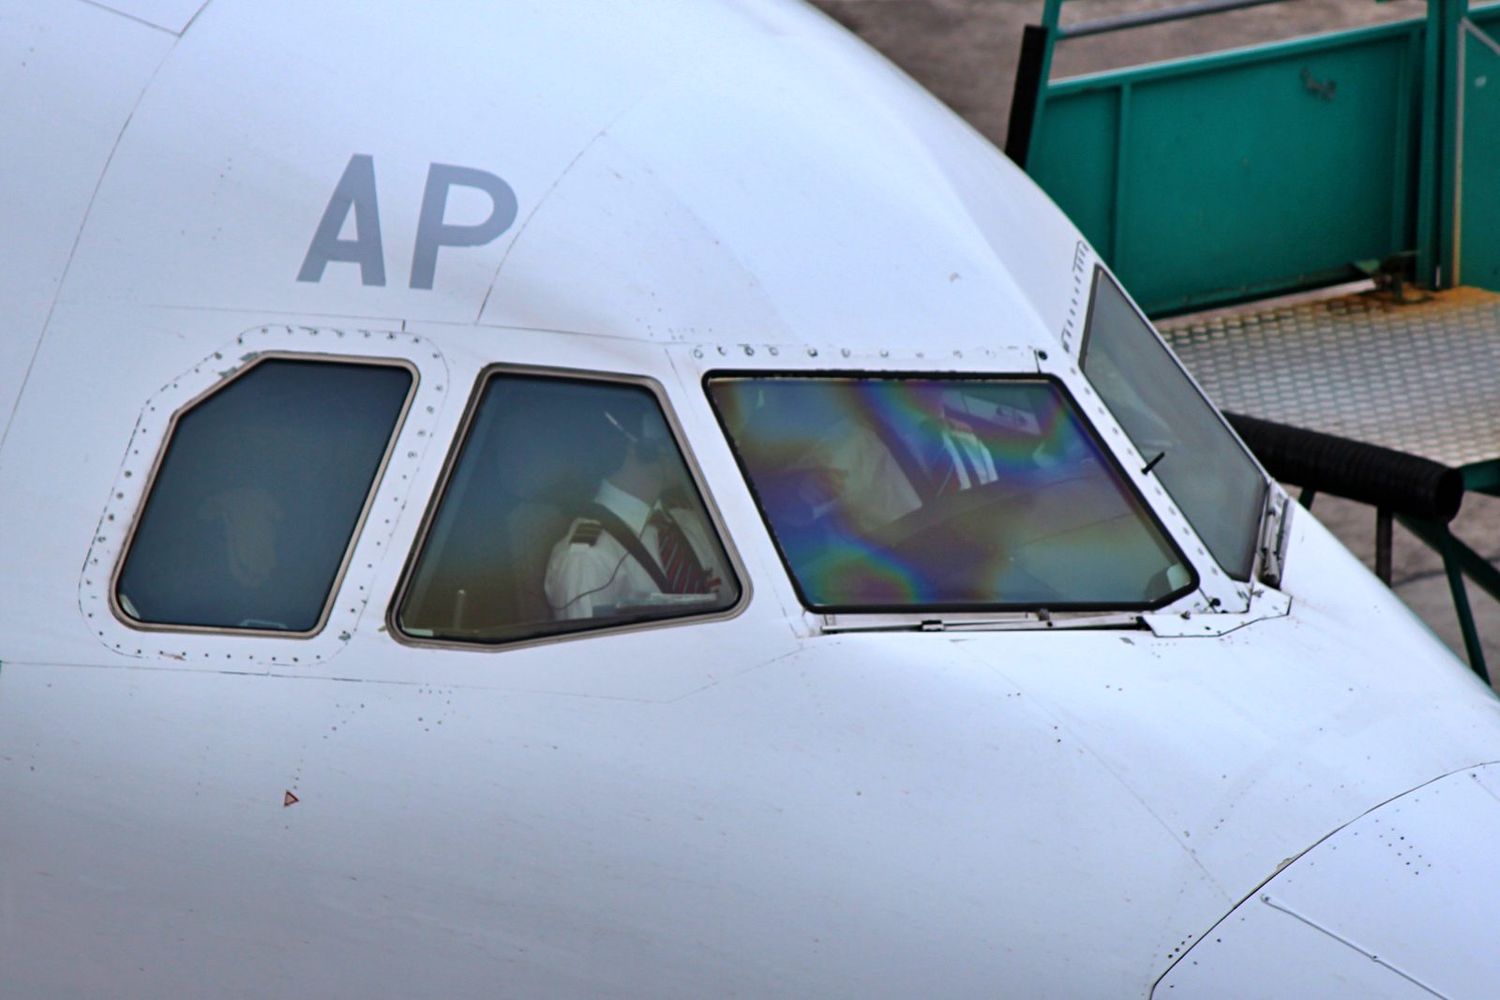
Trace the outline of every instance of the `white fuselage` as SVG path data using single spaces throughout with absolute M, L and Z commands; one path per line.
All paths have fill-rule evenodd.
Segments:
M 356 4 L 5 2 L 0 5 L 0 78 L 9 81 L 0 200 L 0 421 L 0 993 L 9 996 L 1146 996 L 1164 975 L 1216 968 L 1198 995 L 1273 995 L 1313 983 L 1359 996 L 1413 986 L 1475 996 L 1495 971 L 1482 931 L 1495 914 L 1494 863 L 1434 840 L 1425 849 L 1451 910 L 1368 866 L 1337 881 L 1229 958 L 1177 959 L 1324 839 L 1444 775 L 1483 788 L 1500 750 L 1500 704 L 1303 510 L 1289 513 L 1279 585 L 1228 579 L 1169 500 L 1153 501 L 1200 583 L 1174 604 L 1086 629 L 1042 621 L 921 631 L 915 619 L 826 616 L 805 611 L 702 385 L 714 371 L 1044 374 L 1068 388 L 1144 497 L 1155 485 L 1076 360 L 1094 252 L 1021 173 L 904 77 L 810 10 L 777 2 L 509 2 L 380 9 Z M 483 648 L 396 635 L 391 608 L 480 377 L 493 366 L 647 379 L 660 390 L 746 586 L 732 615 Z M 174 415 L 266 353 L 403 360 L 417 375 L 415 393 L 323 625 L 310 637 L 136 627 L 111 602 L 112 582 Z M 1462 789 L 1406 807 L 1439 830 L 1500 831 L 1500 800 L 1462 799 Z M 501 232 L 478 239 L 504 199 L 497 178 L 516 200 Z

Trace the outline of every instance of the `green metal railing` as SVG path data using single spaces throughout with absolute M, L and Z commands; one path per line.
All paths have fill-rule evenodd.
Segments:
M 1468 0 L 1429 0 L 1427 17 L 1055 82 L 1049 76 L 1053 47 L 1069 38 L 1269 3 L 1279 0 L 1201 0 L 1177 8 L 1061 26 L 1062 0 L 1045 0 L 1042 23 L 1026 30 L 1007 150 L 1052 195 L 1153 315 L 1165 315 L 1338 283 L 1384 268 L 1432 289 L 1459 281 L 1500 289 L 1500 130 L 1500 47 L 1489 38 L 1488 25 L 1500 26 L 1500 3 L 1469 11 Z

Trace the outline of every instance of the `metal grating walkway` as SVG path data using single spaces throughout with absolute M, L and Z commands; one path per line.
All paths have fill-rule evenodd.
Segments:
M 1428 302 L 1401 305 L 1378 293 L 1370 292 L 1255 311 L 1229 312 L 1162 321 L 1160 331 L 1215 402 L 1224 409 L 1385 446 L 1457 467 L 1500 460 L 1500 295 L 1470 287 L 1435 294 Z

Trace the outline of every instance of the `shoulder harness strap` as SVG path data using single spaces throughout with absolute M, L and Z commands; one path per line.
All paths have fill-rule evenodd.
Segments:
M 650 576 L 660 592 L 665 593 L 670 592 L 670 582 L 657 560 L 647 549 L 638 536 L 612 511 L 596 502 L 584 505 L 582 516 L 599 522 L 604 530 L 614 537 Z

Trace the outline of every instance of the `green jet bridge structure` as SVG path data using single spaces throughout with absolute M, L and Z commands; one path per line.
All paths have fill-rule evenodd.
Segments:
M 1025 30 L 1005 151 L 1057 201 L 1111 266 L 1205 389 L 1222 407 L 1274 476 L 1302 486 L 1305 504 L 1320 490 L 1368 503 L 1377 508 L 1377 571 L 1389 583 L 1393 517 L 1442 555 L 1470 665 L 1489 680 L 1463 578 L 1500 600 L 1500 573 L 1448 530 L 1466 489 L 1500 495 L 1500 347 L 1500 3 L 1470 7 L 1468 0 L 1428 0 L 1426 17 L 1057 81 L 1050 78 L 1053 49 L 1071 39 L 1285 0 L 1206 0 L 1092 21 L 1061 23 L 1064 0 L 1045 0 L 1041 22 Z M 1381 291 L 1276 305 L 1266 300 L 1373 277 Z

